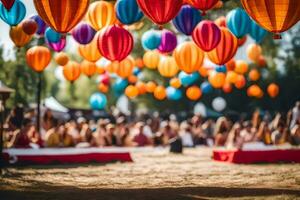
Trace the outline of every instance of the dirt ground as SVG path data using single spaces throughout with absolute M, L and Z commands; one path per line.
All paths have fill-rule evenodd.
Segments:
M 4 175 L 0 180 L 0 200 L 23 199 L 38 200 L 47 199 L 86 199 L 90 200 L 97 199 L 136 199 L 140 200 L 149 199 L 218 199 L 222 198 L 231 199 L 300 199 L 300 164 L 278 164 L 236 165 L 211 161 L 211 149 L 199 148 L 195 149 L 186 149 L 183 155 L 179 155 L 169 154 L 167 150 L 154 150 L 150 152 L 133 152 L 132 156 L 135 162 L 131 163 L 92 164 L 88 165 L 56 166 L 58 165 L 11 168 L 7 169 Z

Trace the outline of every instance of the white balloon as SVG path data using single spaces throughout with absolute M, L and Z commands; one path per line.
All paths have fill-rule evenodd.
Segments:
M 227 104 L 224 98 L 220 97 L 216 97 L 212 102 L 212 106 L 214 110 L 220 112 L 224 110 L 226 108 Z
M 202 115 L 200 116 L 205 117 L 207 116 L 206 109 L 205 105 L 202 103 L 197 103 L 194 107 L 194 114 L 197 115 Z

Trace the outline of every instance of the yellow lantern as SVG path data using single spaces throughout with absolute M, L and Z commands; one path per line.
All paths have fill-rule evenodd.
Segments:
M 96 71 L 97 67 L 95 63 L 84 60 L 81 64 L 80 67 L 82 73 L 90 78 L 92 76 L 96 73 Z
M 139 95 L 142 95 L 146 93 L 147 91 L 147 87 L 145 83 L 143 82 L 137 82 L 136 85 L 137 89 L 138 87 Z
M 211 85 L 215 88 L 222 88 L 225 82 L 226 76 L 226 74 L 224 73 L 213 72 L 211 73 L 210 74 L 208 79 Z
M 157 86 L 157 84 L 152 81 L 148 82 L 146 85 L 146 89 L 148 93 L 153 93 L 155 89 Z
M 158 70 L 161 75 L 161 76 L 171 78 L 169 77 L 174 77 L 178 72 L 178 67 L 174 58 L 170 56 L 165 56 L 161 58 L 158 65 Z
M 94 38 L 89 44 L 85 45 L 79 45 L 78 47 L 78 51 L 81 57 L 82 57 L 86 60 L 92 62 L 96 62 L 103 56 L 100 54 L 100 50 L 99 52 L 97 42 L 98 34 L 99 33 L 97 33 Z
M 160 59 L 160 55 L 158 51 L 154 50 L 155 51 L 148 51 L 144 54 L 143 59 L 144 64 L 147 68 L 152 69 L 156 69 L 159 63 Z
M 20 48 L 24 46 L 31 40 L 33 35 L 29 35 L 24 32 L 22 26 L 22 24 L 20 24 L 14 27 L 11 27 L 9 34 L 11 39 L 15 45 L 16 47 Z
M 112 63 L 112 65 L 116 65 L 116 67 L 113 67 L 116 74 L 121 77 L 124 78 L 126 78 L 132 75 L 135 63 L 134 59 L 130 56 L 128 56 L 128 57 L 120 62 L 116 61 Z
M 203 63 L 205 53 L 193 42 L 184 42 L 177 47 L 174 52 L 173 55 L 179 68 L 183 71 L 189 74 L 190 74 L 199 70 Z
M 227 83 L 231 83 L 234 84 L 237 80 L 238 74 L 236 72 L 232 71 L 228 71 L 226 75 L 226 81 Z
M 155 98 L 159 100 L 163 100 L 165 99 L 167 95 L 166 90 L 163 86 L 160 86 L 156 87 L 153 94 Z
M 248 69 L 248 65 L 246 61 L 241 60 L 237 60 L 236 63 L 235 72 L 239 74 L 243 74 L 242 75 L 246 73 L 247 73 Z
M 170 87 L 171 85 L 172 87 L 177 89 L 181 87 L 181 82 L 179 78 L 173 78 L 171 79 L 169 85 L 170 83 Z
M 129 85 L 125 90 L 125 95 L 129 97 L 130 98 L 134 98 L 138 96 L 139 95 L 139 91 L 138 88 L 132 85 Z

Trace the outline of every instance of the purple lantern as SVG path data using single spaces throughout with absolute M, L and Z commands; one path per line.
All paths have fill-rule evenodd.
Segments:
M 47 45 L 53 50 L 56 52 L 60 52 L 65 48 L 66 44 L 66 37 L 62 37 L 58 43 L 52 43 L 46 40 Z
M 37 29 L 36 34 L 40 35 L 44 35 L 46 28 L 48 27 L 44 21 L 37 15 L 34 15 L 30 17 L 32 19 L 36 22 L 38 26 L 38 31 Z
M 158 49 L 161 53 L 169 53 L 173 51 L 176 48 L 177 44 L 177 39 L 176 35 L 172 32 L 168 30 L 163 30 L 162 32 L 161 39 L 161 43 Z
M 93 39 L 96 33 L 96 32 L 89 24 L 85 23 L 81 22 L 83 23 L 78 24 L 72 31 L 72 35 L 75 40 L 80 44 L 85 45 L 91 42 Z

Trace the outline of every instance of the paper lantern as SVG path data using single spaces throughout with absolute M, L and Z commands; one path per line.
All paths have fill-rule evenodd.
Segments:
M 57 52 L 61 52 L 66 46 L 66 37 L 64 36 L 58 41 L 60 42 L 54 43 L 50 42 L 46 39 L 45 38 L 46 43 L 48 46 L 49 47 L 54 51 Z
M 249 97 L 253 97 L 260 98 L 260 97 L 262 94 L 263 93 L 261 89 L 258 85 L 251 85 L 247 90 L 247 94 Z
M 227 71 L 226 78 L 226 82 L 229 83 L 235 84 L 238 78 L 238 74 L 237 73 L 233 71 L 229 71 L 228 73 Z
M 137 82 L 136 85 L 137 89 L 138 87 L 139 95 L 143 95 L 143 94 L 147 93 L 147 87 L 145 83 L 143 82 Z
M 136 58 L 135 61 L 135 66 L 139 68 L 140 69 L 142 69 L 144 67 L 144 63 L 142 58 Z
M 69 58 L 67 54 L 63 52 L 59 52 L 61 53 L 56 54 L 54 58 L 56 63 L 61 66 L 65 66 L 69 61 Z
M 246 80 L 244 76 L 242 75 L 238 75 L 234 84 L 237 89 L 241 89 L 245 87 L 246 83 Z
M 267 34 L 268 32 L 257 24 L 255 21 L 251 19 L 250 29 L 249 31 L 249 35 L 250 35 L 252 39 L 254 39 L 256 43 L 261 43 Z
M 147 31 L 143 34 L 141 39 L 142 41 L 142 45 L 145 50 L 153 50 L 157 48 L 158 48 L 161 43 L 161 33 L 158 31 L 154 30 L 151 30 Z
M 153 93 L 155 89 L 157 86 L 157 84 L 152 81 L 149 81 L 146 85 L 146 89 L 148 93 Z
M 177 47 L 173 54 L 174 57 L 179 68 L 183 71 L 189 74 L 190 74 L 199 70 L 199 69 L 203 63 L 204 59 L 204 53 L 195 43 L 191 42 L 184 42 Z
M 267 62 L 264 56 L 262 54 L 256 62 L 259 67 L 266 67 L 267 63 Z
M 98 83 L 98 88 L 99 92 L 104 93 L 108 93 L 109 89 L 109 86 L 102 83 L 100 83 L 99 85 Z
M 207 54 L 210 60 L 214 63 L 220 65 L 224 65 L 234 57 L 237 51 L 238 46 L 238 42 L 236 37 L 227 29 L 225 28 L 221 28 L 221 33 L 222 31 L 221 38 L 221 39 L 219 43 L 215 49 L 211 51 Z
M 142 11 L 140 10 L 136 1 L 137 0 L 118 0 L 115 5 L 116 15 L 118 19 L 121 23 L 126 25 L 130 25 L 137 22 L 142 19 L 143 15 Z
M 117 78 L 113 86 L 113 90 L 117 93 L 123 93 L 126 88 L 128 85 L 128 81 L 125 79 Z M 109 84 L 104 84 L 107 85 Z
M 81 73 L 89 77 L 90 79 L 96 72 L 97 67 L 95 63 L 85 60 L 80 64 Z
M 194 7 L 201 10 L 204 16 L 205 14 L 206 16 L 206 12 L 211 9 L 217 4 L 219 0 L 187 0 L 185 1 Z
M 123 28 L 116 25 L 112 25 L 105 28 L 101 30 L 98 39 L 98 48 L 102 56 L 106 58 L 111 61 L 121 61 L 127 57 L 131 52 L 133 48 L 133 43 L 134 43 L 132 35 L 129 32 Z
M 25 33 L 29 35 L 31 35 L 35 33 L 36 33 L 37 29 L 38 31 L 38 26 L 36 22 L 32 19 L 28 19 L 22 22 L 22 28 Z
M 96 35 L 92 41 L 88 44 L 84 45 L 79 45 L 78 47 L 78 51 L 81 57 L 91 62 L 97 62 L 102 56 L 98 48 L 98 36 L 96 33 Z
M 227 105 L 227 104 L 224 98 L 220 97 L 216 97 L 212 102 L 212 105 L 213 109 L 219 112 L 223 111 L 226 107 Z
M 22 1 L 16 0 L 12 6 L 9 10 L 4 6 L 5 4 L 0 3 L 0 18 L 7 24 L 11 26 L 15 26 L 19 24 L 24 18 L 26 14 L 26 8 Z
M 177 78 L 173 78 L 170 80 L 170 84 L 169 82 L 170 86 L 171 86 L 177 89 L 181 87 L 181 83 L 179 79 Z
M 179 69 L 176 62 L 174 58 L 170 56 L 163 56 L 160 60 L 158 66 L 158 70 L 161 76 L 169 78 L 173 77 L 178 73 Z
M 100 75 L 100 82 L 106 85 L 109 85 L 110 83 L 110 77 L 108 73 L 103 73 L 105 74 Z
M 16 47 L 20 48 L 24 46 L 29 43 L 32 38 L 32 35 L 29 35 L 24 32 L 21 24 L 17 25 L 19 26 L 11 27 L 9 34 L 9 35 L 11 39 L 15 45 Z
M 189 87 L 186 91 L 186 95 L 188 98 L 189 99 L 193 101 L 195 101 L 199 100 L 202 95 L 202 92 L 200 88 L 196 86 L 191 86 L 193 87 Z
M 107 99 L 105 95 L 101 93 L 96 93 L 91 96 L 89 101 L 90 103 L 91 108 L 95 110 L 102 110 L 106 107 L 107 101 Z
M 249 17 L 247 13 L 242 9 L 240 8 L 236 8 L 228 13 L 226 17 L 226 23 L 228 28 L 237 38 L 241 38 L 245 36 L 245 35 L 249 33 L 249 30 L 251 22 Z
M 203 94 L 208 94 L 212 92 L 213 92 L 213 88 L 211 84 L 207 81 L 203 82 L 201 85 L 201 89 Z
M 34 0 L 34 3 L 36 10 L 41 18 L 53 29 L 57 32 L 62 33 L 66 33 L 68 32 L 80 22 L 86 13 L 87 10 L 89 5 L 89 0 L 79 0 L 73 1 L 75 0 Z
M 40 35 L 44 35 L 45 31 L 47 28 L 47 26 L 45 22 L 41 19 L 39 15 L 34 15 L 29 18 L 33 20 L 36 22 L 36 23 L 38 27 L 37 32 L 36 30 L 36 34 Z
M 193 31 L 197 25 L 202 19 L 200 12 L 196 9 L 192 7 L 189 5 L 183 5 L 181 8 L 181 9 L 177 16 L 172 20 L 173 24 L 179 32 L 180 32 L 188 36 L 192 34 Z
M 256 69 L 252 69 L 249 73 L 249 79 L 252 81 L 258 81 L 259 80 L 261 75 L 260 76 L 260 72 Z
M 212 50 L 217 47 L 218 44 L 220 43 L 222 34 L 220 29 L 219 28 L 214 22 L 206 20 L 203 20 L 197 25 L 192 34 L 193 40 L 202 50 L 207 52 Z
M 209 73 L 209 71 L 205 66 L 201 66 L 203 67 L 200 67 L 198 71 L 201 76 L 201 77 L 205 78 L 208 77 Z
M 57 43 L 61 40 L 62 36 L 62 35 L 49 27 L 48 27 L 45 32 L 45 39 L 50 43 Z
M 72 35 L 76 42 L 77 42 L 84 45 L 89 44 L 93 39 L 96 33 L 96 32 L 89 24 L 82 22 L 83 23 L 79 23 L 72 31 Z
M 156 51 L 148 51 L 144 54 L 143 59 L 143 61 L 145 66 L 150 69 L 156 69 L 159 63 L 160 59 L 160 54 Z
M 134 67 L 134 65 L 135 63 L 133 58 L 129 56 L 130 57 L 128 57 L 122 61 L 120 62 L 114 62 L 113 64 L 117 65 L 117 67 L 115 69 L 115 73 L 122 78 L 126 78 L 132 75 Z
M 221 65 L 223 66 L 217 66 L 215 67 L 215 71 L 221 73 L 226 73 L 227 71 L 227 69 L 225 65 Z
M 167 96 L 166 90 L 163 86 L 159 86 L 157 87 L 156 87 L 153 94 L 156 99 L 159 100 L 164 100 Z
M 153 22 L 157 24 L 158 25 L 163 25 L 167 23 L 173 19 L 178 13 L 179 12 L 183 2 L 183 0 L 163 0 L 165 1 L 157 0 L 137 0 L 137 2 L 139 6 L 145 15 Z
M 168 30 L 163 30 L 161 36 L 161 42 L 158 48 L 158 50 L 162 53 L 169 53 L 173 51 L 176 48 L 177 44 L 177 39 L 176 34 Z
M 26 60 L 29 67 L 30 67 L 36 72 L 40 73 L 44 71 L 44 70 L 49 64 L 51 60 L 51 53 L 49 49 L 45 47 L 41 46 L 35 46 L 27 50 L 26 55 Z
M 173 101 L 177 101 L 181 99 L 182 98 L 182 94 L 181 90 L 173 88 L 174 87 L 168 87 L 166 90 L 168 99 Z
M 129 97 L 130 98 L 134 98 L 138 96 L 139 94 L 139 90 L 137 89 L 138 88 L 132 85 L 129 85 L 125 90 L 125 95 Z
M 219 89 L 217 88 L 222 88 L 225 82 L 226 76 L 226 74 L 224 73 L 212 72 L 211 74 L 210 72 L 209 79 L 208 78 L 209 82 L 213 87 Z
M 128 78 L 128 82 L 131 84 L 133 84 L 137 83 L 138 79 L 138 77 L 134 75 L 130 75 Z
M 80 77 L 81 73 L 80 65 L 76 62 L 72 61 L 69 61 L 63 68 L 63 74 L 66 80 L 70 81 L 72 83 L 78 79 Z
M 235 60 L 233 59 L 232 59 L 225 64 L 225 65 L 227 69 L 227 71 L 231 71 L 235 70 L 236 64 Z
M 15 0 L 1 0 L 2 3 L 5 8 L 9 11 L 11 9 L 15 2 Z
M 225 83 L 222 88 L 223 92 L 228 94 L 229 93 L 233 92 L 232 91 L 232 87 L 230 83 Z
M 300 17 L 300 0 L 240 0 L 245 10 L 250 16 L 254 20 L 262 27 L 270 32 L 274 33 L 274 38 L 277 39 L 281 38 L 280 33 L 288 30 L 299 21 Z
M 237 60 L 236 63 L 235 72 L 239 74 L 243 74 L 247 73 L 248 69 L 248 65 L 246 61 L 241 60 Z
M 178 78 L 179 78 L 182 85 L 186 87 L 187 86 L 189 86 L 195 83 L 200 77 L 199 73 L 197 72 L 191 73 L 193 74 L 188 74 L 182 71 L 181 71 L 178 76 Z
M 280 89 L 279 91 L 279 86 L 277 84 L 273 83 L 272 83 L 268 86 L 267 91 L 268 93 L 271 98 L 274 98 L 278 96 Z
M 257 62 L 262 54 L 262 49 L 260 45 L 256 44 L 250 44 L 247 48 L 247 55 L 250 60 L 254 62 Z

